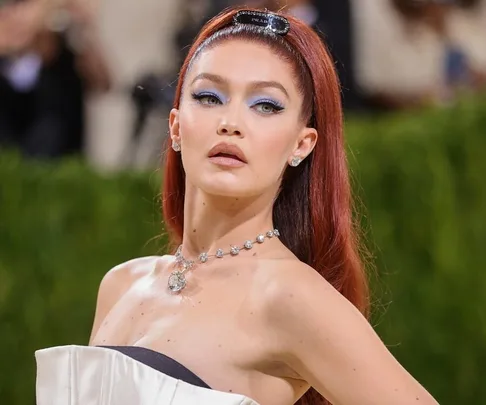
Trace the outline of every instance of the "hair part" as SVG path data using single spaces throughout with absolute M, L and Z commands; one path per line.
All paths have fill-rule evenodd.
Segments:
M 279 193 L 274 202 L 273 219 L 275 227 L 279 229 L 281 241 L 303 262 L 311 266 L 367 317 L 369 298 L 367 280 L 359 252 L 358 233 L 354 226 L 351 192 L 343 135 L 343 123 L 340 88 L 333 60 L 317 33 L 296 18 L 286 16 L 291 26 L 289 33 L 283 37 L 252 26 L 232 26 L 232 18 L 241 8 L 233 8 L 224 11 L 206 24 L 193 44 L 181 69 L 173 108 L 179 108 L 185 78 L 189 69 L 200 54 L 223 41 L 241 39 L 266 44 L 286 61 L 290 62 L 294 68 L 299 88 L 303 95 L 302 114 L 318 132 L 319 139 L 312 153 L 297 168 L 287 168 L 284 174 Z M 180 243 L 183 234 L 184 218 L 185 175 L 180 155 L 170 148 L 168 143 L 166 149 L 164 179 L 162 191 L 163 212 L 166 225 L 174 245 Z M 329 404 L 314 390 L 309 390 L 299 402 L 300 405 Z

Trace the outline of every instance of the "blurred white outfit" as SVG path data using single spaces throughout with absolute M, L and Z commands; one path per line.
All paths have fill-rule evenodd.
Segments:
M 113 80 L 113 89 L 106 93 L 89 95 L 86 105 L 87 114 L 86 145 L 86 155 L 91 164 L 100 169 L 118 169 L 124 166 L 123 155 L 127 148 L 132 131 L 135 118 L 135 110 L 130 94 L 132 88 L 141 75 L 152 72 L 157 74 L 171 71 L 175 69 L 176 53 L 173 42 L 173 36 L 179 24 L 179 19 L 181 3 L 176 0 L 142 0 L 138 1 L 128 0 L 99 0 L 100 4 L 96 22 L 98 39 Z M 159 140 L 163 137 L 165 121 L 159 118 L 156 129 Z M 160 141 L 155 147 L 161 149 Z
M 445 82 L 444 62 L 446 53 L 446 48 L 444 42 L 435 32 L 424 25 L 410 23 L 400 16 L 399 12 L 395 10 L 389 0 L 351 0 L 355 33 L 354 39 L 356 60 L 356 77 L 358 84 L 365 94 L 383 93 L 401 96 L 411 96 L 428 92 L 440 92 Z
M 36 389 L 37 405 L 259 405 L 254 401 L 242 395 L 213 390 L 188 383 L 157 370 L 116 350 L 102 347 L 70 346 L 62 346 L 36 351 L 37 371 L 37 382 Z

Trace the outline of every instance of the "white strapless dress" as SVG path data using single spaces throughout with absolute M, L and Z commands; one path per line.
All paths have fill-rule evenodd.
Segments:
M 118 351 L 107 348 L 71 345 L 56 347 L 36 351 L 37 373 L 36 391 L 37 405 L 259 405 L 255 401 L 242 395 L 224 392 L 193 385 L 165 374 Z

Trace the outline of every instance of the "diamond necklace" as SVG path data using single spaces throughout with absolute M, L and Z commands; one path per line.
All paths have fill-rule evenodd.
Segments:
M 240 253 L 241 250 L 248 250 L 252 249 L 255 243 L 262 244 L 267 239 L 280 236 L 278 229 L 273 229 L 264 234 L 260 234 L 253 240 L 246 240 L 242 246 L 231 245 L 229 252 L 219 248 L 214 255 L 210 255 L 206 252 L 201 253 L 198 257 L 198 262 L 202 264 L 207 262 L 210 258 L 214 257 L 220 259 L 227 255 L 236 256 Z M 178 269 L 173 271 L 169 277 L 168 282 L 168 286 L 169 290 L 176 293 L 185 288 L 186 282 L 185 273 L 188 271 L 193 269 L 196 264 L 195 261 L 186 259 L 182 254 L 182 245 L 180 245 L 175 254 Z

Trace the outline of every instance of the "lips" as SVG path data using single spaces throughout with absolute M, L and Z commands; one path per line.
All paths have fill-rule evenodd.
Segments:
M 212 158 L 233 159 L 243 163 L 247 163 L 246 157 L 241 149 L 237 146 L 233 144 L 219 143 L 210 150 L 207 157 Z

